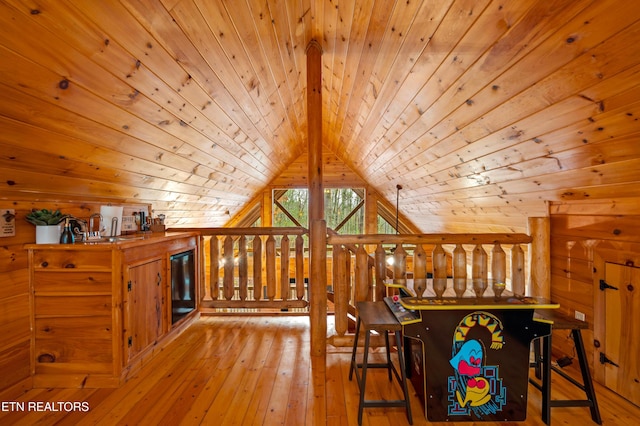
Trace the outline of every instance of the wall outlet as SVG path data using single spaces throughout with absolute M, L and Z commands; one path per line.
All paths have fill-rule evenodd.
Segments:
M 586 321 L 586 317 L 585 314 L 579 311 L 575 311 L 575 318 L 581 321 Z

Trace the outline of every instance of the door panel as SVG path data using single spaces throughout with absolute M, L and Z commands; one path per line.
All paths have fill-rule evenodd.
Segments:
M 605 345 L 602 353 L 610 362 L 605 362 L 605 382 L 606 386 L 635 404 L 640 406 L 640 277 L 640 268 L 616 264 L 607 262 L 605 266 L 605 282 L 614 288 L 605 289 Z
M 131 266 L 126 269 L 127 291 L 124 299 L 125 353 L 125 361 L 129 361 L 148 346 L 156 341 L 163 331 L 163 323 L 164 313 L 162 292 L 164 287 L 163 278 L 164 265 L 162 259 L 158 259 L 139 265 Z

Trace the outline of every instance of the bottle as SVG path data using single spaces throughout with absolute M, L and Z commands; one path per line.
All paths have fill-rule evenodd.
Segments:
M 69 218 L 66 218 L 65 221 L 64 228 L 60 238 L 60 243 L 63 244 L 73 244 L 75 240 L 74 235 L 71 229 L 71 226 Z

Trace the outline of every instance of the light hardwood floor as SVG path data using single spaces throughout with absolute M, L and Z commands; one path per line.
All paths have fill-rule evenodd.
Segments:
M 357 425 L 358 386 L 348 380 L 350 349 L 329 347 L 326 359 L 309 357 L 309 329 L 307 317 L 255 317 L 203 317 L 163 350 L 119 389 L 34 389 L 12 400 L 17 403 L 53 402 L 81 402 L 88 411 L 0 411 L 0 425 L 233 425 L 237 424 L 250 425 Z M 598 385 L 596 390 L 604 425 L 627 425 L 638 424 L 640 409 Z M 363 425 L 408 425 L 402 408 L 371 408 L 364 411 Z M 383 370 L 370 370 L 367 398 L 398 398 L 399 386 L 390 385 Z M 552 408 L 552 425 L 593 425 L 588 408 Z M 530 385 L 527 421 L 519 424 L 543 425 L 540 419 L 540 393 Z M 552 386 L 554 398 L 582 398 L 580 391 L 561 378 L 554 377 Z M 428 423 L 416 395 L 411 398 L 414 425 L 456 423 Z M 383 354 L 375 351 L 373 360 Z

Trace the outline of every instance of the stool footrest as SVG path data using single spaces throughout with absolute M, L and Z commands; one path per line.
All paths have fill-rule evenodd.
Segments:
M 366 400 L 362 403 L 364 408 L 385 407 L 406 407 L 406 402 L 403 400 Z
M 555 407 L 593 407 L 593 402 L 589 400 L 550 400 L 549 402 L 550 406 Z

